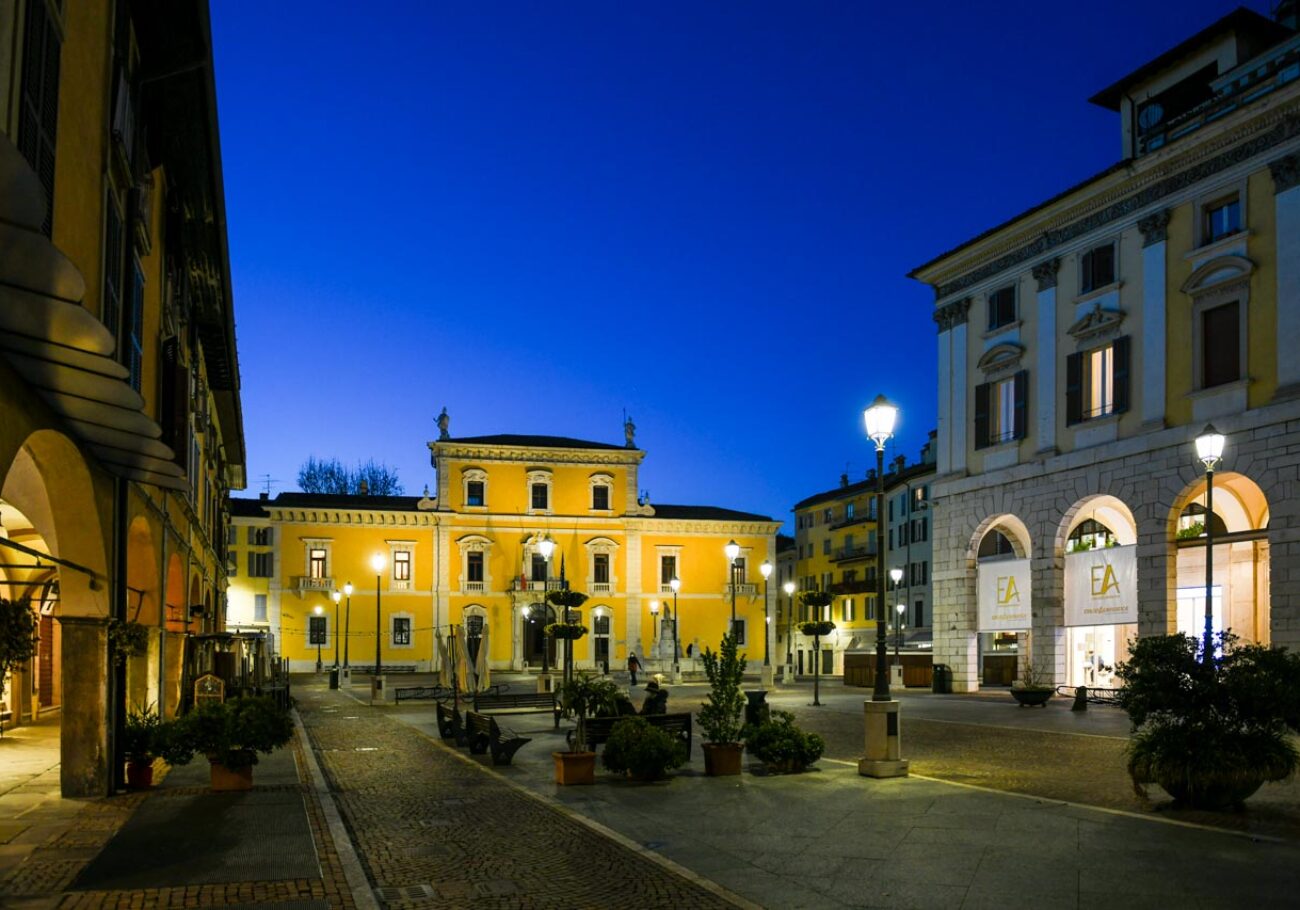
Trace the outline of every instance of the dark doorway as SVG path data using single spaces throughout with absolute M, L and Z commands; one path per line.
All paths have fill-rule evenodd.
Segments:
M 548 640 L 544 633 L 545 626 L 555 621 L 555 612 L 550 606 L 540 603 L 534 603 L 528 607 L 528 615 L 522 619 L 523 627 L 523 659 L 529 665 L 541 665 L 543 661 L 544 647 L 549 649 L 548 661 L 551 666 L 555 666 L 556 645 L 553 639 Z
M 472 665 L 476 660 L 482 638 L 484 622 L 484 617 L 480 615 L 467 615 L 465 619 L 466 645 L 467 656 Z

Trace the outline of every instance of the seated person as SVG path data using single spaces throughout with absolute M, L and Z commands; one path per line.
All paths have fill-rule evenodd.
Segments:
M 652 679 L 645 687 L 646 696 L 639 714 L 643 715 L 666 714 L 666 705 L 668 697 L 667 691 L 661 688 L 657 680 Z

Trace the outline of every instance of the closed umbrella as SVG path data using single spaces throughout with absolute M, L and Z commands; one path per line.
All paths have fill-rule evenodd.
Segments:
M 490 685 L 490 668 L 488 658 L 489 646 L 489 626 L 485 623 L 482 628 L 474 668 L 476 680 L 476 686 L 475 691 L 480 692 L 486 691 Z
M 455 670 L 459 689 L 464 692 L 470 692 L 470 670 L 468 658 L 466 652 L 463 628 L 453 628 L 452 636 Z
M 438 676 L 438 684 L 444 688 L 451 688 L 452 680 L 452 670 L 449 664 L 448 646 L 442 634 L 438 628 L 435 632 L 436 646 L 439 661 Z

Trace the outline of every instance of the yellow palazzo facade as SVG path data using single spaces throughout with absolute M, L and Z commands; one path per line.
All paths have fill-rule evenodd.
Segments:
M 762 663 L 778 584 L 763 579 L 762 563 L 775 564 L 775 536 L 780 524 L 767 516 L 713 507 L 652 504 L 638 494 L 638 475 L 645 452 L 635 446 L 630 425 L 623 446 L 551 436 L 498 435 L 455 439 L 446 434 L 429 444 L 437 478 L 437 492 L 419 497 L 288 493 L 260 502 L 274 555 L 274 574 L 267 587 L 268 622 L 293 670 L 306 670 L 338 661 L 360 671 L 375 666 L 377 645 L 384 668 L 427 670 L 436 666 L 435 628 L 446 635 L 452 625 L 463 626 L 475 649 L 485 638 L 492 668 L 519 670 L 555 666 L 557 652 L 542 631 L 557 616 L 545 593 L 566 585 L 589 595 L 579 614 L 590 633 L 573 645 L 576 666 L 622 668 L 633 653 L 647 670 L 670 669 L 676 643 L 682 669 L 696 668 L 702 647 L 716 648 L 735 611 L 737 629 L 752 665 Z M 259 580 L 240 575 L 231 581 L 231 603 L 251 601 Z M 740 549 L 734 565 L 724 549 L 733 540 Z M 332 594 L 352 590 L 336 605 Z

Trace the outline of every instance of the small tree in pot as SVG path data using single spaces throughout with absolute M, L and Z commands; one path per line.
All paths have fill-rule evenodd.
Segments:
M 563 682 L 558 691 L 559 704 L 565 716 L 575 718 L 577 723 L 570 740 L 571 750 L 553 752 L 557 785 L 594 784 L 595 753 L 587 748 L 584 720 L 588 717 L 618 713 L 618 706 L 622 693 L 617 684 L 610 679 L 580 674 Z
M 156 711 L 150 706 L 133 709 L 128 713 L 123 729 L 122 751 L 127 761 L 126 775 L 128 787 L 133 790 L 146 789 L 153 785 L 153 762 L 163 748 L 163 737 L 169 733 Z
M 768 721 L 745 730 L 746 746 L 751 754 L 763 761 L 766 769 L 771 773 L 791 773 L 802 772 L 821 757 L 825 749 L 825 742 L 818 734 L 802 732 L 794 723 L 794 715 L 787 711 L 774 711 Z
M 27 598 L 11 599 L 0 598 L 0 697 L 4 696 L 4 680 L 12 668 L 28 661 L 35 654 L 38 640 L 38 621 L 30 606 L 30 602 Z
M 738 652 L 734 635 L 730 632 L 723 636 L 718 654 L 705 647 L 703 660 L 710 687 L 707 703 L 700 708 L 698 717 L 706 742 L 703 746 L 706 773 L 715 776 L 740 774 L 743 745 L 740 739 L 745 698 L 741 690 L 745 665 L 745 655 Z
M 684 745 L 668 732 L 653 726 L 645 718 L 632 716 L 614 723 L 601 760 L 609 770 L 627 775 L 638 781 L 654 781 L 664 777 L 667 770 L 679 767 L 687 758 Z
M 291 716 L 268 696 L 234 698 L 223 703 L 204 705 L 174 722 L 171 731 L 163 737 L 162 757 L 173 765 L 187 764 L 197 754 L 205 754 L 210 762 L 212 790 L 250 789 L 252 785 L 252 768 L 258 761 L 258 753 L 268 754 L 288 743 L 293 738 L 294 728 Z

